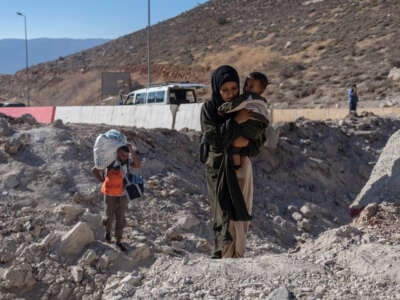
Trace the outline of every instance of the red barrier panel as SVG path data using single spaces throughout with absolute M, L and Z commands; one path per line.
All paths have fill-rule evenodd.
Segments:
M 38 122 L 43 123 L 51 123 L 54 121 L 55 111 L 55 107 L 51 106 L 39 106 L 37 107 L 0 107 L 0 113 L 6 114 L 6 115 L 17 118 L 25 114 L 31 114 Z

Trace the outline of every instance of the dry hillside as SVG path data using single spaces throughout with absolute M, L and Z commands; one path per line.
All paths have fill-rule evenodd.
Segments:
M 110 128 L 102 125 L 63 124 L 60 120 L 48 125 L 40 125 L 29 115 L 14 119 L 0 114 L 0 262 L 0 300 L 21 299 L 97 300 L 104 299 L 356 299 L 398 299 L 400 280 L 400 212 L 398 187 L 399 169 L 399 155 L 391 155 L 392 146 L 400 142 L 400 120 L 368 116 L 325 122 L 301 120 L 277 126 L 278 138 L 254 160 L 255 184 L 254 212 L 244 259 L 211 260 L 209 256 L 212 238 L 209 207 L 205 189 L 204 166 L 197 160 L 199 133 L 191 131 L 180 132 L 162 129 L 149 130 L 133 128 L 120 128 L 135 145 L 142 161 L 145 180 L 145 196 L 141 199 L 129 202 L 123 240 L 129 251 L 122 253 L 112 244 L 104 242 L 104 229 L 101 223 L 104 206 L 99 184 L 91 174 L 93 144 L 97 135 Z M 382 187 L 391 203 L 382 203 L 381 199 L 366 207 L 353 222 L 350 217 L 348 207 L 367 181 L 372 168 L 377 160 L 376 169 L 392 173 L 393 180 Z M 369 178 L 379 181 L 376 175 Z
M 345 89 L 351 82 L 358 82 L 363 105 L 386 106 L 397 105 L 400 101 L 400 84 L 387 78 L 392 67 L 400 67 L 400 42 L 398 29 L 400 22 L 400 2 L 396 0 L 372 0 L 354 1 L 324 0 L 320 1 L 290 0 L 277 1 L 269 0 L 212 0 L 178 16 L 155 25 L 152 30 L 153 79 L 157 81 L 187 80 L 208 83 L 211 71 L 220 64 L 228 63 L 237 67 L 243 77 L 250 70 L 258 70 L 268 73 L 273 83 L 266 94 L 276 106 L 285 107 L 303 106 L 307 107 L 345 105 Z M 133 80 L 144 83 L 146 79 L 146 38 L 145 29 L 119 38 L 101 46 L 50 62 L 32 67 L 32 96 L 34 104 L 99 104 L 101 71 L 130 71 Z M 24 76 L 22 71 L 12 76 L 0 76 L 0 97 L 10 99 L 22 99 Z

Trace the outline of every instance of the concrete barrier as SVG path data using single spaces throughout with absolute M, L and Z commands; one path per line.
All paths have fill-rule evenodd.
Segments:
M 54 121 L 55 107 L 51 106 L 33 107 L 1 107 L 0 109 L 0 113 L 2 113 L 15 118 L 20 117 L 25 114 L 31 114 L 38 122 L 43 123 L 50 123 Z
M 284 122 L 292 122 L 301 117 L 312 120 L 317 121 L 321 121 L 331 119 L 336 120 L 345 118 L 349 113 L 348 109 L 344 108 L 340 109 L 334 108 L 328 108 L 324 109 L 272 109 L 272 121 L 274 124 Z M 359 113 L 363 111 L 368 111 L 380 116 L 400 116 L 400 108 L 359 108 L 358 111 Z
M 105 124 L 119 126 L 127 126 L 149 128 L 165 128 L 172 129 L 176 113 L 177 107 L 176 105 L 159 105 L 155 104 L 153 105 L 123 106 L 71 106 L 57 107 L 55 113 L 55 119 L 60 119 L 66 123 L 101 124 Z
M 180 130 L 186 128 L 198 131 L 201 131 L 200 118 L 202 103 L 196 104 L 183 104 L 179 106 L 173 105 L 160 105 L 156 104 L 152 105 L 124 106 L 73 106 L 57 107 L 55 111 L 55 119 L 60 119 L 66 122 L 75 123 L 98 124 L 105 124 L 119 126 L 127 126 L 149 128 L 163 128 Z M 329 119 L 343 119 L 348 113 L 348 109 L 344 108 L 341 109 L 331 108 L 325 109 L 272 109 L 272 123 L 292 122 L 301 117 L 316 121 L 321 121 Z M 380 116 L 400 116 L 400 108 L 360 108 L 359 111 L 368 111 Z M 33 115 L 38 112 L 32 111 Z
M 179 130 L 186 128 L 199 131 L 201 130 L 200 118 L 201 110 L 203 104 L 201 103 L 197 103 L 199 104 L 184 104 L 180 105 L 177 109 L 177 113 L 176 113 L 174 129 Z

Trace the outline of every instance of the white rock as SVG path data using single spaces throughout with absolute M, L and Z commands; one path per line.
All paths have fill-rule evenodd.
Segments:
M 83 277 L 83 268 L 80 266 L 73 266 L 71 269 L 71 275 L 73 279 L 76 283 L 80 283 L 82 281 Z
M 180 250 L 185 249 L 186 245 L 184 241 L 173 241 L 172 240 L 171 245 L 174 249 L 176 249 Z
M 133 260 L 139 262 L 139 261 L 143 261 L 151 257 L 152 257 L 153 253 L 152 249 L 147 245 L 143 243 L 137 243 L 139 244 L 134 245 L 134 249 L 130 250 L 128 254 Z
M 297 222 L 301 221 L 303 218 L 302 214 L 298 212 L 294 212 L 293 214 L 292 212 L 292 218 Z
M 202 252 L 204 252 L 208 253 L 212 250 L 212 246 L 210 244 L 207 240 L 199 240 L 196 244 L 196 249 Z
M 70 299 L 70 296 L 72 291 L 72 287 L 70 285 L 66 284 L 65 284 L 61 287 L 60 291 L 57 296 L 57 299 L 62 300 L 66 300 Z
M 200 222 L 196 217 L 191 214 L 187 214 L 178 218 L 177 223 L 176 221 L 175 225 L 177 228 L 181 228 L 185 230 L 188 230 L 199 224 Z
M 181 230 L 175 226 L 172 226 L 172 227 L 166 230 L 165 234 L 165 238 L 169 240 L 174 240 L 181 239 L 182 235 Z
M 61 239 L 62 235 L 62 233 L 57 231 L 52 231 L 44 238 L 43 239 L 40 243 L 43 247 L 49 247 L 51 248 L 57 245 Z
M 100 259 L 107 268 L 111 263 L 112 263 L 117 260 L 120 255 L 120 252 L 113 249 L 109 249 L 102 255 L 101 255 Z
M 261 292 L 256 290 L 257 289 L 249 288 L 245 288 L 244 292 L 243 292 L 245 297 L 256 298 L 259 296 Z
M 79 219 L 87 223 L 94 232 L 97 233 L 100 231 L 103 233 L 102 216 L 100 214 L 92 213 L 87 210 L 85 210 L 85 211 L 81 217 Z
M 265 132 L 266 136 L 266 140 L 264 144 L 265 147 L 271 149 L 276 149 L 278 145 L 279 141 L 279 130 L 275 128 L 272 125 L 267 127 Z
M 309 220 L 308 219 L 304 219 L 300 221 L 299 224 L 298 224 L 301 229 L 307 232 L 310 232 L 311 230 L 311 224 Z
M 292 299 L 291 294 L 286 287 L 280 287 L 271 292 L 268 296 L 267 300 L 288 300 Z
M 174 250 L 172 247 L 163 245 L 157 248 L 158 253 L 159 252 L 167 255 L 173 255 L 175 251 Z
M 91 266 L 95 261 L 98 258 L 95 251 L 91 249 L 90 249 L 86 251 L 79 261 L 79 264 L 82 265 L 87 266 Z
M 400 80 L 400 68 L 394 67 L 390 70 L 390 71 L 388 75 L 388 79 L 390 79 L 394 81 L 396 81 Z
M 130 274 L 124 277 L 121 281 L 122 284 L 126 283 L 131 285 L 134 286 L 138 284 L 142 280 L 143 276 L 140 272 L 135 270 Z
M 178 197 L 182 195 L 182 191 L 179 189 L 175 188 L 170 191 L 169 192 L 169 196 L 173 196 Z
M 300 212 L 307 218 L 311 218 L 315 215 L 315 211 L 313 210 L 309 204 L 307 204 L 303 205 L 300 209 Z
M 325 0 L 307 0 L 309 1 L 305 1 L 301 4 L 306 6 L 308 5 L 317 3 L 322 2 Z
M 85 246 L 94 241 L 94 236 L 93 232 L 88 224 L 84 222 L 79 222 L 68 232 L 62 236 L 61 240 L 60 249 L 61 253 L 68 254 L 66 255 L 76 254 L 82 251 Z
M 54 213 L 55 213 L 61 216 L 68 222 L 70 222 L 74 220 L 81 214 L 85 211 L 85 208 L 82 207 L 77 205 L 64 204 L 60 204 L 54 209 Z
M 293 205 L 289 205 L 288 208 L 287 207 L 289 213 L 293 213 L 298 211 L 297 207 Z

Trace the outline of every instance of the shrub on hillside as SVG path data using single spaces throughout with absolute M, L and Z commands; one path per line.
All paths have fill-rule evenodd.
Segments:
M 281 77 L 286 79 L 294 76 L 298 73 L 306 69 L 305 65 L 301 62 L 295 62 L 287 64 L 281 71 L 280 74 Z
M 225 17 L 221 17 L 223 16 L 217 18 L 217 24 L 223 26 L 221 25 L 226 25 L 230 23 L 230 21 Z
M 389 58 L 389 62 L 393 68 L 394 67 L 400 68 L 400 59 L 399 55 L 394 55 L 394 54 Z

